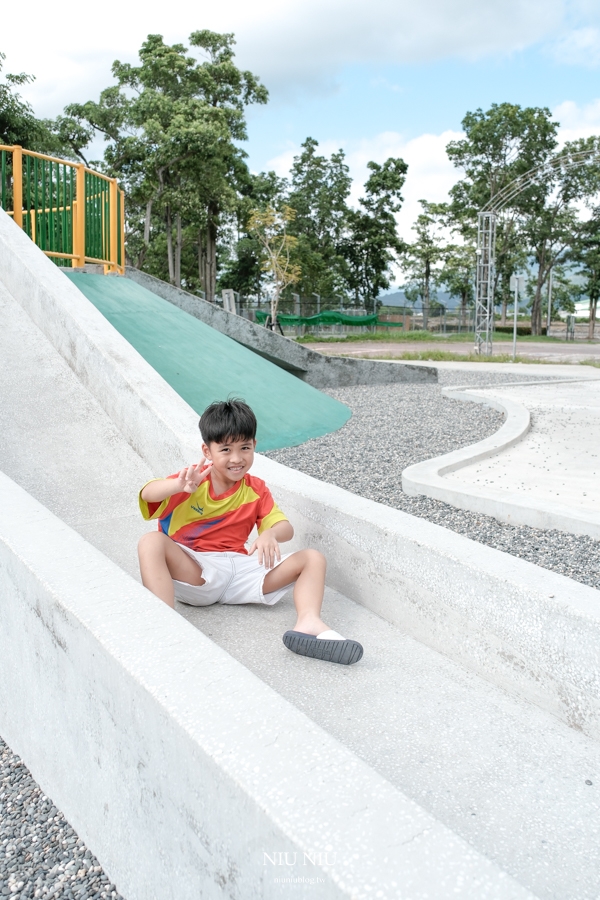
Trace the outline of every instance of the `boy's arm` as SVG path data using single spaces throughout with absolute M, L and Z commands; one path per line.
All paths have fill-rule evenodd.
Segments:
M 207 464 L 205 460 L 182 469 L 176 478 L 160 479 L 152 481 L 145 485 L 140 494 L 141 499 L 150 503 L 159 503 L 177 493 L 193 493 L 202 482 L 208 477 L 212 463 Z

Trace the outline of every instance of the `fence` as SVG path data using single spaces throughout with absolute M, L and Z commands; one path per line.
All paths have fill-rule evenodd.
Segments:
M 61 267 L 81 267 L 87 264 L 103 265 L 105 272 L 124 273 L 124 192 L 119 188 L 116 180 L 91 170 L 84 165 L 25 150 L 18 146 L 0 145 L 0 205 L 28 235 L 44 253 Z
M 392 333 L 427 330 L 435 334 L 474 332 L 474 310 L 470 308 L 451 311 L 442 306 L 431 309 L 425 319 L 422 312 L 411 307 L 380 307 L 376 316 L 370 313 L 366 309 L 344 305 L 338 298 L 325 299 L 295 295 L 293 299 L 283 297 L 278 308 L 278 326 L 284 335 L 297 337 L 306 334 L 317 334 L 324 337 L 345 334 L 359 334 L 369 332 Z M 265 325 L 270 315 L 270 302 L 265 298 L 247 297 L 228 289 L 223 294 L 227 307 L 246 319 Z

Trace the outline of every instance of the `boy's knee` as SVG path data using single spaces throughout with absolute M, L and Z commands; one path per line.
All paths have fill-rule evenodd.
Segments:
M 165 535 L 157 531 L 152 532 L 148 532 L 141 537 L 138 543 L 138 554 L 143 555 L 150 553 L 160 552 L 164 547 Z
M 306 555 L 307 562 L 312 565 L 326 567 L 327 562 L 325 557 L 320 551 L 313 549 L 308 549 L 305 551 Z

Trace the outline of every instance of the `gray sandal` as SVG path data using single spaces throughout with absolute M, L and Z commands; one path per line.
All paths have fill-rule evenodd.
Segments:
M 347 639 L 341 640 L 318 639 L 315 635 L 289 630 L 283 634 L 283 642 L 288 649 L 298 654 L 312 658 L 348 665 L 358 662 L 363 657 L 363 647 L 356 641 Z

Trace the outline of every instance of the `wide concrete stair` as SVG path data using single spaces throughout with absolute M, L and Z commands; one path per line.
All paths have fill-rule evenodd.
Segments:
M 159 835 L 162 825 L 148 798 L 164 773 L 144 787 L 135 810 L 127 804 L 128 789 L 118 783 L 120 757 L 125 757 L 126 731 L 146 722 L 134 750 L 140 784 L 155 764 L 147 749 L 163 758 L 165 738 L 143 716 L 137 703 L 127 707 L 128 679 L 108 679 L 112 687 L 104 698 L 94 668 L 106 666 L 99 648 L 121 629 L 120 615 L 129 616 L 126 636 L 156 681 L 147 692 L 167 704 L 170 666 L 178 668 L 198 709 L 210 698 L 201 727 L 214 714 L 216 742 L 209 760 L 194 756 L 198 781 L 210 786 L 231 757 L 237 766 L 231 775 L 244 800 L 224 786 L 201 822 L 185 809 L 196 789 L 183 753 L 166 761 L 173 796 L 183 791 L 172 854 L 181 854 L 193 835 L 205 849 L 190 869 L 158 853 L 125 865 L 111 841 L 112 802 L 84 781 L 75 796 L 48 763 L 47 740 L 80 754 L 78 724 L 49 719 L 51 734 L 36 735 L 36 717 L 44 721 L 43 707 L 25 718 L 3 697 L 0 724 L 45 788 L 65 810 L 128 899 L 197 896 L 200 883 L 203 897 L 368 897 L 445 898 L 450 896 L 589 900 L 600 893 L 600 752 L 585 713 L 552 714 L 545 699 L 536 704 L 491 661 L 497 653 L 475 615 L 469 626 L 480 660 L 461 657 L 455 646 L 465 640 L 455 619 L 446 613 L 432 635 L 371 602 L 366 590 L 360 603 L 331 588 L 326 597 L 327 622 L 365 644 L 365 656 L 357 666 L 345 668 L 298 658 L 284 649 L 280 636 L 294 621 L 291 594 L 274 608 L 178 608 L 186 623 L 137 586 L 136 540 L 147 528 L 138 515 L 135 491 L 155 468 L 100 401 L 92 379 L 86 386 L 76 366 L 86 366 L 84 350 L 68 362 L 6 287 L 0 285 L 0 424 L 0 468 L 15 484 L 4 481 L 0 535 L 5 544 L 3 592 L 4 658 L 12 660 L 18 636 L 12 616 L 10 591 L 28 597 L 34 588 L 21 587 L 20 566 L 59 603 L 62 595 L 52 569 L 57 564 L 63 584 L 89 584 L 89 615 L 98 615 L 90 650 L 73 652 L 75 680 L 95 685 L 100 697 L 88 697 L 100 720 L 80 723 L 92 735 L 99 769 L 123 796 L 120 821 L 132 821 L 128 833 L 115 831 L 130 856 L 149 841 L 144 813 L 147 806 Z M 329 857 L 319 868 L 323 884 L 274 882 L 272 854 L 287 850 L 282 835 Z M 215 803 L 224 810 L 224 834 L 236 820 L 257 832 L 255 855 L 270 854 L 266 869 L 226 844 L 210 843 Z M 545 591 L 571 591 L 582 605 L 599 594 L 517 560 L 522 576 L 541 583 Z M 59 659 L 73 637 L 60 635 L 68 616 L 58 608 L 52 629 L 49 625 L 51 603 L 38 586 L 31 624 L 46 620 Z M 22 672 L 4 669 L 5 683 L 18 698 L 43 693 L 43 671 L 37 683 L 27 672 L 25 649 Z M 159 719 L 175 741 L 187 718 L 180 681 L 176 701 Z M 236 756 L 236 735 L 229 734 L 237 701 L 247 708 L 247 723 L 240 739 L 246 758 Z M 275 760 L 259 790 L 253 756 L 264 743 Z M 115 730 L 125 729 L 109 754 L 101 736 L 106 707 Z M 479 546 L 457 536 L 465 558 L 479 554 Z M 61 681 L 67 719 L 78 708 Z M 351 810 L 332 828 L 331 816 L 352 798 Z M 217 858 L 228 859 L 229 870 L 205 875 Z M 282 866 L 277 876 L 307 876 L 307 870 Z M 268 844 L 260 815 L 277 825 Z M 135 616 L 136 604 L 146 611 L 147 634 Z M 415 521 L 433 539 L 444 530 Z M 115 584 L 105 612 L 95 604 Z M 198 630 L 210 641 L 198 644 L 198 662 L 192 660 Z M 515 561 L 488 549 L 492 557 L 509 568 Z M 385 584 L 371 579 L 372 595 L 385 594 Z M 130 718 L 124 726 L 118 700 L 122 694 Z M 107 571 L 90 544 L 116 565 Z M 370 503 L 384 523 L 391 511 Z M 300 807 L 305 796 L 313 798 L 310 816 Z M 263 869 L 258 881 L 245 872 L 253 866 Z M 289 747 L 290 733 L 298 741 L 295 754 Z M 582 688 L 581 710 L 591 704 Z M 121 354 L 118 364 L 126 370 L 130 360 Z M 111 658 L 126 659 L 122 645 Z M 51 281 L 54 274 L 42 266 L 41 275 Z

